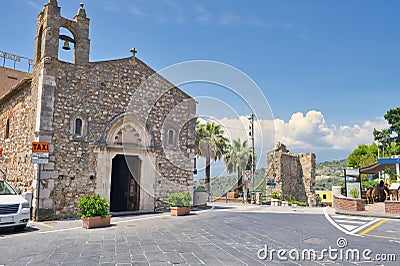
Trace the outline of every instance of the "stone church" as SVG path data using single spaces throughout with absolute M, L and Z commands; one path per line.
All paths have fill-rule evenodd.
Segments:
M 108 199 L 111 212 L 142 211 L 162 210 L 167 207 L 167 198 L 171 192 L 193 190 L 193 165 L 195 153 L 195 123 L 196 101 L 137 58 L 134 49 L 131 57 L 101 62 L 89 62 L 90 47 L 89 30 L 89 19 L 82 3 L 73 21 L 61 16 L 57 0 L 49 0 L 38 16 L 34 52 L 34 66 L 31 74 L 0 94 L 0 144 L 4 157 L 0 163 L 0 167 L 6 174 L 6 178 L 16 189 L 33 192 L 33 212 L 35 212 L 37 199 L 39 203 L 39 220 L 76 216 L 78 199 L 84 195 L 98 193 Z M 49 163 L 40 165 L 32 163 L 32 142 L 50 142 Z M 72 63 L 59 61 L 59 50 L 63 44 L 74 55 Z M 62 28 L 70 32 L 71 36 L 59 34 Z

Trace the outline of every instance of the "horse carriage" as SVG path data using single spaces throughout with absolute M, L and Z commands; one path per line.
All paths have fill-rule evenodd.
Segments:
M 375 188 L 369 188 L 366 193 L 367 204 L 368 203 L 383 202 L 387 200 L 389 200 L 398 201 L 400 196 L 400 183 L 392 183 L 392 184 L 389 188 L 387 185 L 383 186 L 381 185 Z
M 399 201 L 400 195 L 400 183 L 392 183 L 390 187 L 389 186 L 390 196 L 390 200 L 397 201 Z

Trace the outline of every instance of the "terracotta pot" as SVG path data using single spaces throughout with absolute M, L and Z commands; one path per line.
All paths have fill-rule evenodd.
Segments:
M 111 216 L 109 215 L 104 218 L 100 217 L 102 216 L 86 218 L 82 218 L 82 227 L 87 229 L 94 228 L 105 227 L 110 225 L 110 220 Z
M 171 212 L 171 216 L 182 216 L 190 214 L 190 207 L 170 207 Z

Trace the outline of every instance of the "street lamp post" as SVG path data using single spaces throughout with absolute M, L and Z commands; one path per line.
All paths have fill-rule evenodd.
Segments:
M 251 158 L 252 159 L 251 164 L 251 180 L 252 184 L 251 185 L 252 189 L 251 203 L 253 204 L 255 203 L 254 194 L 255 192 L 254 181 L 255 165 L 254 167 L 255 162 L 254 140 L 254 120 L 255 116 L 253 112 L 249 118 L 250 122 L 250 134 L 252 143 Z

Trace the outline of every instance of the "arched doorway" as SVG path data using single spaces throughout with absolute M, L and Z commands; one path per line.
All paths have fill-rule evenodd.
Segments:
M 112 163 L 111 181 L 110 204 L 110 212 L 135 211 L 139 210 L 140 196 L 140 183 L 141 161 L 139 157 L 137 156 L 118 154 L 113 158 Z
M 155 201 L 154 194 L 155 196 L 156 168 L 156 159 L 155 154 L 149 149 L 148 142 L 148 137 L 142 123 L 134 116 L 130 114 L 121 114 L 110 121 L 104 133 L 105 145 L 98 146 L 95 150 L 97 154 L 97 173 L 96 192 L 107 198 L 110 204 L 110 212 L 138 211 L 154 211 Z

